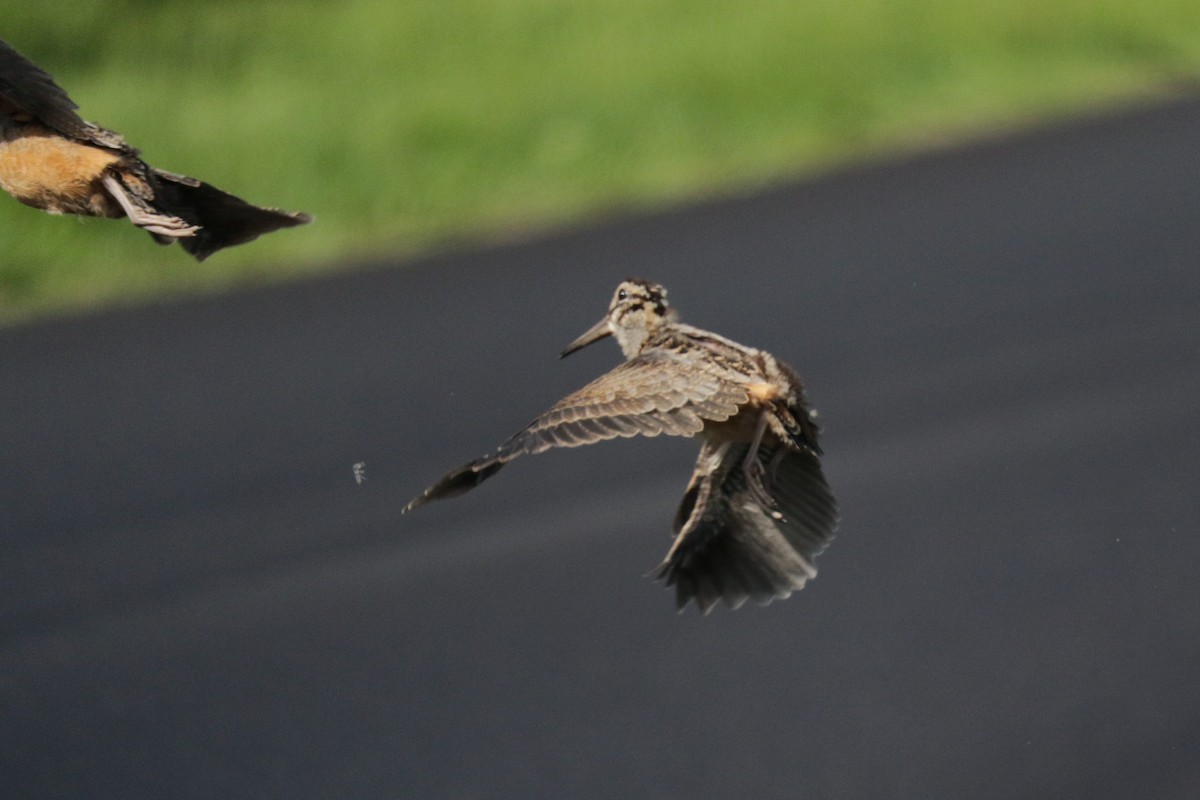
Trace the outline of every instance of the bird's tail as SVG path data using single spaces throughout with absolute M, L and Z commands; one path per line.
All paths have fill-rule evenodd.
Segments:
M 291 213 L 275 209 L 256 206 L 199 180 L 154 169 L 150 173 L 154 197 L 154 207 L 159 211 L 174 215 L 199 228 L 195 235 L 179 238 L 154 237 L 161 243 L 176 241 L 200 262 L 219 249 L 249 242 L 261 235 L 280 229 L 308 223 L 313 218 L 303 213 Z
M 836 502 L 823 475 L 818 457 L 809 450 L 796 451 L 780 443 L 762 446 L 756 456 L 761 462 L 765 487 L 773 503 L 765 507 L 744 466 L 748 445 L 705 445 L 676 519 L 677 539 L 655 575 L 675 588 L 680 610 L 693 600 L 705 614 L 720 600 L 735 609 L 747 600 L 763 603 L 787 597 L 817 574 L 812 560 L 829 544 L 838 521 Z

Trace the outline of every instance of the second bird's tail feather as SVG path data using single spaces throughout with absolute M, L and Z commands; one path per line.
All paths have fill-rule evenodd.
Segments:
M 161 244 L 176 241 L 200 262 L 220 249 L 252 241 L 259 236 L 279 229 L 301 225 L 312 221 L 309 215 L 256 206 L 202 181 L 158 170 L 152 170 L 152 182 L 155 195 L 154 206 L 160 211 L 174 215 L 200 228 L 193 236 L 176 239 L 154 236 Z

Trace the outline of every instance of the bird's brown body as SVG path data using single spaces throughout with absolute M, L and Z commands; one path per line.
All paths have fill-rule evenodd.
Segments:
M 163 244 L 175 241 L 200 261 L 221 248 L 251 241 L 264 233 L 309 222 L 309 216 L 259 207 L 195 179 L 158 170 L 146 164 L 121 135 L 84 120 L 75 113 L 76 105 L 51 77 L 0 40 L 0 187 L 24 204 L 52 213 L 114 218 L 125 217 Z
M 705 613 L 720 599 L 735 608 L 749 598 L 762 603 L 787 596 L 816 574 L 811 560 L 825 548 L 837 525 L 837 507 L 820 467 L 817 429 L 798 375 L 770 354 L 676 321 L 661 286 L 632 279 L 619 285 L 606 318 L 569 346 L 564 355 L 610 334 L 617 339 L 628 361 L 559 402 L 490 455 L 452 471 L 405 507 L 405 512 L 434 499 L 454 496 L 473 488 L 517 456 L 620 437 L 667 434 L 702 438 L 704 444 L 675 521 L 676 540 L 656 574 L 675 587 L 680 608 L 693 599 Z
M 83 144 L 56 134 L 43 126 L 31 123 L 19 128 L 6 129 L 0 141 L 0 187 L 22 203 L 55 214 L 70 214 L 116 218 L 123 215 L 122 209 L 103 188 L 100 178 L 107 171 L 119 166 L 121 155 L 117 152 Z

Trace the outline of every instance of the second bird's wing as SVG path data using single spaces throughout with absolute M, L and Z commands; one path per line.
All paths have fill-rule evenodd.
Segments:
M 39 68 L 5 42 L 0 39 L 0 113 L 26 115 L 64 136 L 100 146 L 125 151 L 130 149 L 119 134 L 87 122 L 76 113 L 77 106 L 49 74 Z
M 61 132 L 73 135 L 75 131 L 82 131 L 87 125 L 76 113 L 76 105 L 62 88 L 58 86 L 50 75 L 39 68 L 6 43 L 0 40 L 0 110 L 9 112 L 22 112 Z
M 729 420 L 748 399 L 747 387 L 720 375 L 697 369 L 669 351 L 651 351 L 624 363 L 556 404 L 491 454 L 452 471 L 404 507 L 406 512 L 434 499 L 450 497 L 470 490 L 519 455 L 539 453 L 554 447 L 574 447 L 619 437 L 667 435 L 692 436 L 698 434 L 707 422 Z

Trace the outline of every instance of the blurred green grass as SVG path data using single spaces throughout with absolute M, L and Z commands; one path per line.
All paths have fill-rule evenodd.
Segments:
M 122 132 L 154 166 L 202 178 L 256 203 L 313 213 L 315 225 L 277 233 L 195 265 L 178 247 L 160 248 L 125 222 L 50 217 L 0 195 L 0 316 L 11 320 L 40 312 L 279 279 L 383 257 L 566 224 L 597 214 L 652 208 L 706 194 L 744 191 L 858 157 L 1067 114 L 1193 81 L 1200 69 L 1200 4 L 1192 0 L 1058 0 L 857 0 L 745 0 L 735 3 L 700 0 L 436 0 L 210 0 L 45 0 L 6 16 L 0 36 L 56 77 L 80 105 L 84 117 Z

